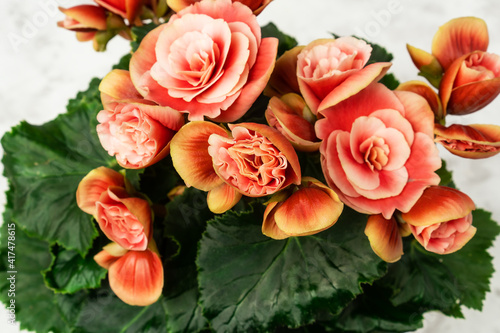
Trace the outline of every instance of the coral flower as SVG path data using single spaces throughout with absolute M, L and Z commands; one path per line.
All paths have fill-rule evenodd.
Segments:
M 255 15 L 257 15 L 263 11 L 264 9 L 272 0 L 231 0 L 234 2 L 239 2 L 247 6 L 252 10 Z M 202 0 L 166 0 L 169 7 L 176 12 L 178 12 L 183 9 L 197 2 Z
M 323 172 L 328 184 L 339 196 L 343 202 L 359 212 L 372 215 L 382 214 L 385 219 L 390 219 L 396 209 L 406 213 L 416 202 L 427 186 L 439 184 L 440 178 L 435 172 L 441 165 L 438 151 L 433 141 L 434 115 L 425 99 L 418 95 L 410 92 L 398 91 L 393 92 L 381 84 L 375 83 L 348 99 L 322 112 L 326 118 L 318 120 L 316 127 L 317 136 L 323 140 L 320 149 Z
M 246 112 L 261 93 L 266 85 L 274 66 L 278 43 L 277 38 L 261 38 L 261 30 L 255 16 L 247 6 L 237 2 L 233 3 L 229 0 L 204 0 L 186 8 L 170 18 L 169 22 L 151 31 L 143 40 L 137 51 L 133 54 L 130 64 L 131 78 L 138 91 L 145 98 L 164 106 L 168 106 L 188 115 L 189 120 L 202 120 L 206 117 L 222 122 L 229 122 L 237 120 Z

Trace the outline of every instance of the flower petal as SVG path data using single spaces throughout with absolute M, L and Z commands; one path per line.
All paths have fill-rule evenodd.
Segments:
M 288 93 L 295 93 L 300 94 L 300 91 L 297 79 L 297 56 L 304 48 L 304 46 L 297 46 L 292 49 L 285 52 L 276 62 L 275 68 L 264 91 L 264 95 L 270 97 L 275 96 L 280 97 Z
M 429 105 L 434 114 L 436 119 L 444 119 L 445 113 L 438 95 L 434 90 L 425 83 L 421 81 L 413 80 L 399 85 L 396 90 L 401 91 L 407 91 L 415 93 L 419 95 L 425 99 Z
M 100 92 L 109 96 L 114 100 L 135 99 L 141 99 L 142 97 L 137 91 L 131 80 L 129 71 L 117 69 L 114 69 L 104 77 L 99 86 L 99 90 Z M 106 103 L 103 103 L 106 110 Z
M 157 254 L 149 249 L 145 251 L 130 251 L 120 258 L 109 267 L 109 280 L 110 286 L 113 291 L 121 300 L 130 305 L 145 306 L 152 304 L 161 296 L 164 280 L 162 264 Z
M 402 237 L 399 231 L 398 224 L 394 218 L 386 219 L 381 215 L 371 215 L 368 219 L 368 221 L 364 231 L 369 240 L 371 246 L 374 252 L 382 259 L 387 262 L 392 263 L 398 261 L 403 254 L 403 246 Z
M 117 243 L 112 242 L 102 248 L 104 249 L 94 256 L 94 261 L 100 266 L 108 270 L 110 266 L 122 256 L 126 254 L 128 251 L 117 244 Z
M 288 238 L 290 236 L 281 230 L 277 225 L 274 217 L 276 210 L 280 207 L 282 203 L 277 201 L 271 202 L 267 205 L 263 218 L 262 233 L 267 236 L 276 240 L 280 240 Z
M 489 38 L 486 23 L 481 19 L 474 17 L 464 17 L 451 20 L 439 28 L 432 41 L 432 53 L 438 60 L 445 70 L 449 67 L 452 62 L 464 55 L 474 51 L 486 51 L 489 43 Z
M 467 195 L 455 189 L 442 186 L 431 186 L 424 191 L 422 195 L 412 208 L 408 212 L 401 215 L 404 221 L 414 226 L 427 226 L 432 224 L 439 223 L 461 218 L 465 216 L 475 209 L 475 204 Z
M 99 199 L 102 193 L 106 191 L 111 186 L 115 186 L 124 187 L 125 185 L 123 175 L 116 171 L 105 167 L 98 167 L 87 174 L 80 182 L 76 192 L 76 199 L 78 207 L 88 214 L 95 215 L 96 213 L 96 203 Z
M 483 108 L 494 100 L 500 92 L 500 77 L 498 77 L 493 79 L 469 83 L 453 89 L 450 96 L 447 106 L 447 113 L 457 115 L 463 115 L 472 113 Z
M 223 128 L 213 123 L 202 121 L 195 121 L 184 125 L 174 137 L 171 142 L 171 155 L 174 167 L 184 181 L 188 185 L 204 191 L 209 191 L 221 185 L 223 181 L 215 172 L 212 163 L 212 158 L 208 153 L 208 139 L 212 134 L 216 134 L 225 137 L 229 136 Z
M 221 214 L 225 212 L 233 207 L 238 203 L 242 196 L 242 194 L 234 188 L 226 183 L 222 183 L 222 184 L 215 188 L 209 191 L 207 198 L 207 203 L 210 210 L 211 211 L 216 214 Z

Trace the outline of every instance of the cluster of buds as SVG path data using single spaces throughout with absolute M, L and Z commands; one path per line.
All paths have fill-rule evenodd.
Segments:
M 102 231 L 112 242 L 104 247 L 94 258 L 99 265 L 108 270 L 108 277 L 111 289 L 124 302 L 131 305 L 145 306 L 154 303 L 160 297 L 163 287 L 164 279 L 163 268 L 156 245 L 152 236 L 153 230 L 152 223 L 153 219 L 150 203 L 145 199 L 140 197 L 134 190 L 121 173 L 105 167 L 99 167 L 86 175 L 79 184 L 76 195 L 77 203 L 80 209 L 93 216 Z
M 458 156 L 474 159 L 490 157 L 500 152 L 500 126 L 488 124 L 479 124 L 463 125 L 455 124 L 445 127 L 445 116 L 450 115 L 466 115 L 482 109 L 495 99 L 500 92 L 500 55 L 487 52 L 489 38 L 486 23 L 481 19 L 473 17 L 464 17 L 451 20 L 440 27 L 433 40 L 431 54 L 408 44 L 407 48 L 414 63 L 420 71 L 420 75 L 426 78 L 439 91 L 437 92 L 422 81 L 410 81 L 401 85 L 397 90 L 411 91 L 417 93 L 426 98 L 434 112 L 436 124 L 435 128 L 436 142 L 440 143 L 449 151 Z
M 79 41 L 93 41 L 93 46 L 96 51 L 105 51 L 108 42 L 114 37 L 118 35 L 128 40 L 132 40 L 132 36 L 130 28 L 133 26 L 139 26 L 151 21 L 159 23 L 168 17 L 169 13 L 165 0 L 95 0 L 96 5 L 79 5 L 69 8 L 58 8 L 67 16 L 64 20 L 58 22 L 58 26 L 76 32 L 76 36 Z

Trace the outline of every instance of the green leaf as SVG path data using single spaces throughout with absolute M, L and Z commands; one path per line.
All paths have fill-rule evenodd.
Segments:
M 53 292 L 45 286 L 41 271 L 47 268 L 52 263 L 47 242 L 30 237 L 12 221 L 12 210 L 7 206 L 3 218 L 4 223 L 1 228 L 0 265 L 0 300 L 9 308 L 15 312 L 15 320 L 21 322 L 21 329 L 36 331 L 40 333 L 52 332 L 68 332 L 69 329 L 61 317 L 57 307 L 54 303 Z M 16 260 L 9 262 L 12 257 Z M 11 248 L 14 243 L 16 248 Z M 14 238 L 9 240 L 9 236 Z
M 399 262 L 389 267 L 389 273 L 382 281 L 387 286 L 391 286 L 394 291 L 391 300 L 394 305 L 412 304 L 416 310 L 420 309 L 421 313 L 425 311 L 438 310 L 449 316 L 462 317 L 461 305 L 480 310 L 486 293 L 489 289 L 489 280 L 494 271 L 491 257 L 487 251 L 495 238 L 500 232 L 500 227 L 490 219 L 491 214 L 482 210 L 475 210 L 473 214 L 473 224 L 477 229 L 476 235 L 460 250 L 452 254 L 440 255 L 425 251 L 420 244 L 414 240 L 405 242 L 405 254 Z
M 279 42 L 278 49 L 278 57 L 282 55 L 285 51 L 289 50 L 298 45 L 296 39 L 280 31 L 276 26 L 276 25 L 271 22 L 262 27 L 262 37 L 274 37 L 278 38 Z
M 13 217 L 17 224 L 29 234 L 40 238 L 51 243 L 56 242 L 66 248 L 76 250 L 83 255 L 91 247 L 92 241 L 98 234 L 90 216 L 81 211 L 76 204 L 75 192 L 80 181 L 90 170 L 103 165 L 115 165 L 115 160 L 107 154 L 101 146 L 96 133 L 96 113 L 102 109 L 98 88 L 99 80 L 93 79 L 87 92 L 79 93 L 76 99 L 69 101 L 68 112 L 41 126 L 35 126 L 24 122 L 4 135 L 2 142 L 5 153 L 2 161 L 5 168 L 4 174 L 8 179 L 12 188 Z
M 439 185 L 442 186 L 446 186 L 450 187 L 455 188 L 455 185 L 452 178 L 452 172 L 448 171 L 446 165 L 446 161 L 442 160 L 442 164 L 441 168 L 436 171 L 441 180 Z
M 382 78 L 379 82 L 383 84 L 388 88 L 391 90 L 392 90 L 396 89 L 399 85 L 400 83 L 391 72 L 383 76 Z
M 266 331 L 282 325 L 296 327 L 314 322 L 319 314 L 325 311 L 336 313 L 342 310 L 357 294 L 361 293 L 360 283 L 371 283 L 385 273 L 385 265 L 372 251 L 363 232 L 367 217 L 346 208 L 338 222 L 331 228 L 314 236 L 294 237 L 281 241 L 272 240 L 261 233 L 262 211 L 260 205 L 256 210 L 239 213 L 229 212 L 210 221 L 206 231 L 200 243 L 198 261 L 200 291 L 205 316 L 209 319 L 214 330 L 231 332 Z
M 131 57 L 132 54 L 131 53 L 124 56 L 120 59 L 119 63 L 113 66 L 112 68 L 114 69 L 118 69 L 129 70 L 129 64 Z
M 167 216 L 164 224 L 165 236 L 173 239 L 178 246 L 178 252 L 171 258 L 165 258 L 164 267 L 169 282 L 165 286 L 163 294 L 165 298 L 164 303 L 168 316 L 168 332 L 197 332 L 207 326 L 207 322 L 198 303 L 199 294 L 195 261 L 199 241 L 206 227 L 206 222 L 215 216 L 207 207 L 206 198 L 206 193 L 192 188 L 187 188 L 182 195 L 177 197 L 167 205 Z
M 47 286 L 57 292 L 66 293 L 74 293 L 79 290 L 91 288 L 98 288 L 101 284 L 101 280 L 106 277 L 108 271 L 101 267 L 94 261 L 93 257 L 97 252 L 101 250 L 101 246 L 95 251 L 91 251 L 86 257 L 82 257 L 79 253 L 73 250 L 67 250 L 56 245 L 51 248 L 54 259 L 48 270 L 44 272 L 44 275 Z

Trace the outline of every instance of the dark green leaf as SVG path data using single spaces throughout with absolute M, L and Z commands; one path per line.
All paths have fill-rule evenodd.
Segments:
M 118 69 L 129 70 L 129 64 L 131 57 L 131 53 L 124 56 L 120 59 L 119 63 L 113 66 L 112 68 L 114 69 Z
M 81 211 L 76 204 L 75 192 L 80 181 L 90 170 L 103 165 L 114 165 L 115 161 L 102 148 L 96 134 L 96 114 L 102 107 L 99 96 L 98 88 L 99 80 L 93 80 L 87 92 L 79 93 L 76 99 L 69 102 L 68 113 L 60 115 L 56 119 L 41 126 L 34 126 L 24 122 L 4 135 L 2 142 L 5 153 L 2 161 L 5 167 L 5 175 L 9 180 L 12 189 L 13 217 L 16 222 L 31 235 L 35 235 L 49 242 L 55 242 L 69 249 L 74 249 L 84 255 L 90 247 L 93 239 L 98 234 L 90 216 Z
M 443 159 L 441 168 L 436 171 L 436 172 L 439 176 L 441 180 L 439 185 L 444 186 L 452 187 L 455 188 L 455 185 L 452 179 L 452 174 L 446 167 L 446 163 Z
M 107 275 L 107 271 L 101 267 L 94 261 L 93 257 L 97 252 L 101 250 L 101 247 L 95 251 L 91 251 L 86 257 L 82 257 L 79 253 L 73 250 L 67 250 L 56 245 L 51 248 L 54 258 L 52 265 L 44 274 L 47 285 L 56 292 L 67 293 L 73 293 L 82 289 L 95 288 L 100 287 L 102 279 Z
M 388 88 L 392 90 L 396 89 L 399 85 L 400 83 L 395 77 L 392 73 L 388 73 L 390 74 L 386 74 L 379 82 L 383 84 Z
M 12 222 L 11 208 L 7 207 L 5 213 L 0 237 L 1 241 L 0 256 L 0 300 L 15 313 L 15 320 L 21 322 L 21 329 L 36 331 L 40 333 L 51 332 L 66 332 L 70 330 L 62 319 L 54 301 L 54 293 L 45 286 L 41 271 L 47 268 L 52 263 L 47 242 L 28 237 L 24 231 Z M 15 243 L 14 251 L 8 247 Z M 9 245 L 9 236 L 14 237 Z M 15 258 L 13 262 L 9 262 L 9 258 Z M 9 255 L 9 251 L 15 255 Z
M 178 246 L 178 251 L 173 258 L 168 258 L 164 263 L 165 270 L 168 274 L 168 282 L 164 289 L 164 305 L 168 314 L 168 332 L 197 332 L 207 326 L 207 321 L 203 316 L 198 301 L 199 296 L 195 260 L 199 241 L 206 227 L 206 222 L 212 218 L 214 214 L 209 211 L 206 201 L 206 193 L 192 188 L 184 190 L 183 195 L 177 197 L 167 205 L 167 217 L 164 224 L 165 236 L 174 239 Z
M 281 241 L 272 240 L 262 234 L 261 227 L 263 210 L 259 208 L 254 211 L 245 212 L 240 214 L 230 212 L 210 222 L 200 244 L 199 256 L 197 262 L 199 269 L 199 282 L 202 294 L 201 299 L 205 316 L 210 320 L 212 328 L 217 331 L 238 332 L 262 332 L 281 326 L 297 327 L 315 321 L 319 313 L 326 311 L 336 313 L 343 309 L 361 290 L 360 283 L 371 283 L 385 273 L 385 264 L 373 253 L 363 232 L 367 217 L 346 208 L 338 222 L 331 228 L 314 236 L 296 237 Z
M 278 56 L 281 56 L 284 52 L 293 48 L 298 44 L 296 40 L 292 37 L 281 32 L 276 26 L 276 25 L 270 22 L 266 26 L 262 27 L 262 37 L 274 37 L 278 38 L 279 42 L 278 49 Z

